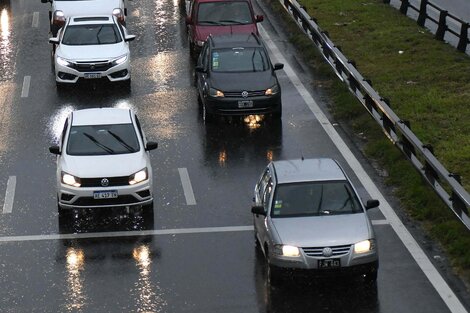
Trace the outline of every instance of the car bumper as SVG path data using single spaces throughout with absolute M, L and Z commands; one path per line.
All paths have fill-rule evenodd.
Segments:
M 66 66 L 60 65 L 55 61 L 55 69 L 56 81 L 60 83 L 65 83 L 74 84 L 80 79 L 93 80 L 93 78 L 86 78 L 87 74 L 99 74 L 100 78 L 107 78 L 109 81 L 114 82 L 129 80 L 131 76 L 130 72 L 130 68 L 129 60 L 121 64 L 116 65 L 104 71 L 93 71 L 83 72 Z
M 209 114 L 224 115 L 234 115 L 269 114 L 277 112 L 281 110 L 281 96 L 279 92 L 277 95 L 271 96 L 244 98 L 220 98 L 206 97 L 205 104 L 206 102 L 206 109 Z M 248 105 L 243 108 L 240 101 L 252 101 L 252 105 Z
M 62 184 L 60 184 L 58 195 L 58 205 L 62 208 L 66 209 L 83 208 L 117 207 L 136 206 L 141 206 L 151 204 L 153 200 L 151 186 L 148 181 L 133 185 L 102 187 L 74 187 Z M 94 192 L 102 192 L 105 191 L 117 191 L 118 198 L 98 199 L 94 199 Z
M 379 267 L 379 262 L 377 260 L 372 262 L 334 269 L 311 269 L 289 268 L 283 268 L 274 266 L 274 270 L 276 270 L 280 273 L 284 275 L 288 275 L 294 277 L 304 278 L 315 277 L 356 277 L 367 274 L 377 272 Z

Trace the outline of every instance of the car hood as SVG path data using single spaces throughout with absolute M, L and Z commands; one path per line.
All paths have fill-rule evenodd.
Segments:
M 258 34 L 257 25 L 254 23 L 250 24 L 241 25 L 213 26 L 207 26 L 195 25 L 195 40 L 205 41 L 209 35 L 213 35 L 236 34 L 249 34 L 254 33 Z
M 98 45 L 76 46 L 65 45 L 61 44 L 57 51 L 57 55 L 68 60 L 80 61 L 105 60 L 110 60 L 129 53 L 128 45 L 124 41 L 119 43 L 113 44 Z
M 72 15 L 76 16 L 97 15 L 111 15 L 114 8 L 122 8 L 121 0 L 85 0 L 83 1 L 54 1 L 54 10 L 59 10 L 63 11 L 66 17 Z
M 353 244 L 370 238 L 369 225 L 368 216 L 364 213 L 353 214 L 329 216 L 300 217 L 298 218 L 273 218 L 272 222 L 281 240 L 281 244 L 287 244 L 302 247 L 316 247 L 346 245 Z
M 146 152 L 139 151 L 141 152 L 134 153 L 114 155 L 90 156 L 70 156 L 62 157 L 60 161 L 60 167 L 63 171 L 75 176 L 82 178 L 107 177 L 126 176 L 131 175 L 146 167 L 147 165 L 147 157 Z
M 212 87 L 219 90 L 227 92 L 234 91 L 239 91 L 248 90 L 253 91 L 260 90 L 264 90 L 269 88 L 276 84 L 276 80 L 273 75 L 271 70 L 261 72 L 257 72 L 223 73 L 211 72 L 210 81 Z

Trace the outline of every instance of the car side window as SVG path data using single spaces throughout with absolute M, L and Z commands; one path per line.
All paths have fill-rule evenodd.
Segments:
M 270 177 L 270 173 L 269 168 L 266 168 L 261 177 L 258 183 L 258 191 L 259 199 L 262 199 L 265 189 L 267 183 Z
M 65 139 L 66 134 L 68 126 L 68 118 L 67 118 L 64 124 L 64 127 L 62 131 L 60 140 L 61 144 L 61 146 L 63 146 Z M 63 150 L 63 147 L 62 148 Z
M 208 70 L 208 65 L 209 53 L 208 44 L 205 44 L 202 54 L 202 65 L 204 69 Z
M 270 177 L 266 184 L 265 189 L 263 194 L 262 203 L 265 212 L 269 212 L 268 211 L 270 203 L 271 196 L 273 191 L 273 183 L 271 178 Z

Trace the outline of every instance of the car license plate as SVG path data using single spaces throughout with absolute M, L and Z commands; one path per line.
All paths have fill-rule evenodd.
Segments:
M 89 79 L 96 79 L 101 78 L 101 73 L 85 73 L 84 76 L 84 78 Z
M 109 191 L 95 191 L 93 194 L 94 199 L 105 199 L 116 198 L 118 197 L 118 193 L 117 190 L 111 190 Z
M 253 101 L 251 100 L 245 100 L 241 101 L 238 101 L 238 107 L 241 108 L 252 108 L 253 106 Z
M 324 259 L 322 260 L 318 260 L 318 268 L 321 269 L 334 268 L 338 268 L 341 266 L 340 261 L 340 259 Z

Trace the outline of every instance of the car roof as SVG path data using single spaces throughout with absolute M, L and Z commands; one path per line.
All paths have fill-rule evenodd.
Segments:
M 125 124 L 132 123 L 131 114 L 131 109 L 111 108 L 94 108 L 92 109 L 85 109 L 74 111 L 72 113 L 72 126 L 99 125 L 121 124 Z
M 348 180 L 347 179 L 342 169 L 336 161 L 330 158 L 316 158 L 314 159 L 300 159 L 276 161 L 272 162 L 275 172 L 277 181 L 279 184 L 286 183 L 300 182 L 319 181 Z
M 252 34 L 229 34 L 210 36 L 211 47 L 216 49 L 223 48 L 249 47 L 262 47 L 263 45 L 261 40 L 256 34 L 250 33 Z
M 112 15 L 98 15 L 94 16 L 74 16 L 70 18 L 69 26 L 70 25 L 81 25 L 85 24 L 87 25 L 94 24 L 114 24 L 114 20 Z

